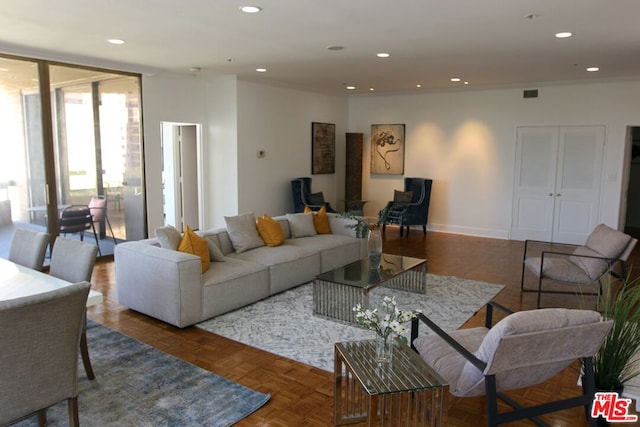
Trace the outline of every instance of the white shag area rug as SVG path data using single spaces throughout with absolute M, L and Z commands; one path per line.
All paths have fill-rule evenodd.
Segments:
M 317 317 L 312 314 L 313 308 L 312 284 L 308 283 L 234 311 L 198 324 L 197 327 L 242 343 L 328 371 L 333 372 L 334 343 L 375 338 L 375 333 L 356 326 L 352 326 Z M 427 294 L 420 294 L 384 287 L 375 288 L 370 294 L 370 303 L 372 307 L 380 307 L 383 296 L 395 296 L 398 308 L 402 310 L 420 310 L 446 331 L 456 330 L 498 293 L 505 286 L 447 276 L 427 274 Z M 427 328 L 423 327 L 420 333 L 427 333 Z

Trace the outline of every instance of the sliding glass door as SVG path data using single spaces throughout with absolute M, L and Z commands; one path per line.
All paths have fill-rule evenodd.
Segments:
M 19 227 L 45 230 L 54 235 L 59 234 L 58 219 L 69 206 L 88 206 L 94 198 L 105 204 L 104 213 L 83 236 L 85 241 L 99 246 L 101 255 L 112 255 L 115 243 L 127 240 L 138 240 L 146 236 L 142 158 L 140 87 L 140 77 L 105 71 L 12 58 L 0 58 L 0 121 L 6 137 L 0 141 L 3 155 L 0 159 L 0 256 L 6 256 L 13 229 Z M 80 238 L 80 234 L 73 234 L 66 237 Z M 44 97 L 40 87 L 48 88 Z

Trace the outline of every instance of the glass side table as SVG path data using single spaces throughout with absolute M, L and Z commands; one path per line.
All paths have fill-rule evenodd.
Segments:
M 444 380 L 415 353 L 409 346 L 397 341 L 394 346 L 392 363 L 379 365 L 375 359 L 375 340 L 336 343 L 334 365 L 334 425 L 341 425 L 366 422 L 367 426 L 383 425 L 438 426 L 445 425 L 443 418 L 443 410 L 448 387 Z

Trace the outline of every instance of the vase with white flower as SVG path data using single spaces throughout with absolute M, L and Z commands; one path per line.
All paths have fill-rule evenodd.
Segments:
M 393 349 L 393 343 L 396 336 L 406 343 L 407 340 L 406 335 L 409 330 L 405 323 L 416 317 L 416 312 L 412 311 L 402 311 L 397 308 L 395 297 L 384 296 L 380 311 L 376 308 L 373 309 L 362 307 L 361 303 L 352 308 L 355 313 L 356 321 L 364 328 L 376 332 L 376 358 L 379 363 L 389 363 L 392 361 Z

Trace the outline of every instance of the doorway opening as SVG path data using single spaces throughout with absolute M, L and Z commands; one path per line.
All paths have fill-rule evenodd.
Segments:
M 202 174 L 201 137 L 201 125 L 196 123 L 162 122 L 161 137 L 163 200 L 164 225 L 173 225 L 181 232 L 185 230 L 187 226 L 194 230 L 199 230 L 202 216 L 201 205 L 201 178 Z
M 629 180 L 627 189 L 626 206 L 625 227 L 624 232 L 636 238 L 640 238 L 640 127 L 631 127 L 629 133 L 630 155 L 627 156 L 629 172 Z

